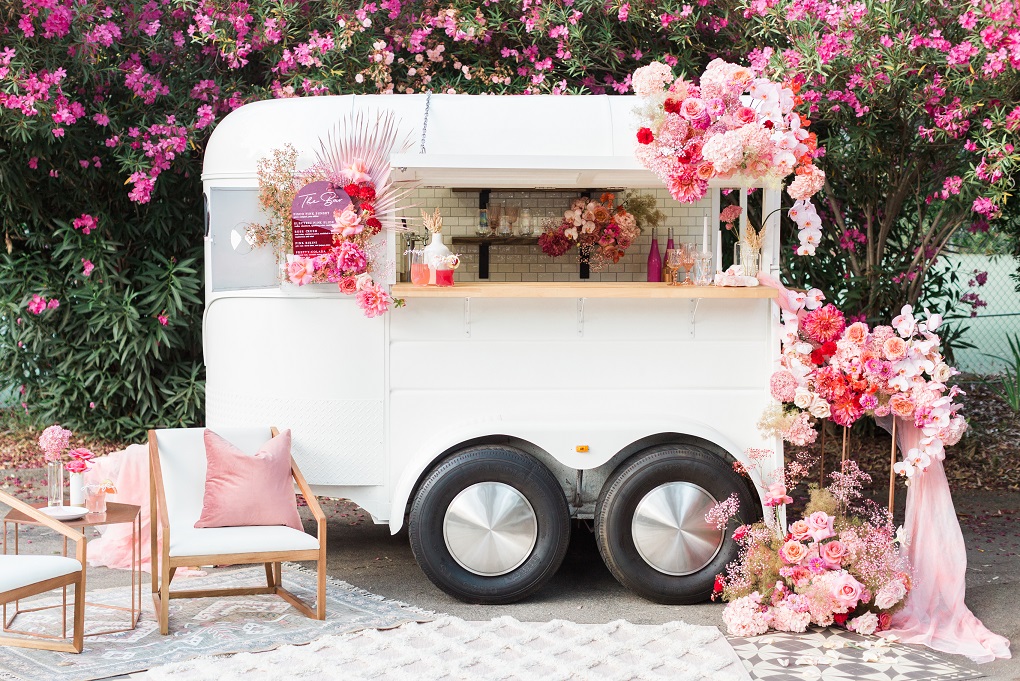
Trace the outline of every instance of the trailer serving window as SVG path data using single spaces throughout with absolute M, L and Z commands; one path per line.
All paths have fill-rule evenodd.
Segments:
M 206 211 L 209 264 L 211 268 L 210 284 L 213 292 L 274 287 L 278 285 L 278 268 L 273 248 L 253 249 L 245 237 L 248 224 L 265 219 L 259 207 L 258 188 L 213 187 L 208 190 Z

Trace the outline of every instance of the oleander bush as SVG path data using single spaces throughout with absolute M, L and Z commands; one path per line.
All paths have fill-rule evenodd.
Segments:
M 5 239 L 0 261 L 0 395 L 12 394 L 35 422 L 56 421 L 105 436 L 134 437 L 146 426 L 201 423 L 203 384 L 201 349 L 202 275 L 201 162 L 204 145 L 217 121 L 245 102 L 266 98 L 361 92 L 627 93 L 632 70 L 653 60 L 665 61 L 678 73 L 695 74 L 716 56 L 749 64 L 760 73 L 795 84 L 812 109 L 812 128 L 828 155 L 817 161 L 830 178 L 821 201 L 826 234 L 816 259 L 789 259 L 788 282 L 824 288 L 845 310 L 878 320 L 907 301 L 952 307 L 961 296 L 941 256 L 958 230 L 979 231 L 1016 213 L 1007 201 L 1019 156 L 1011 144 L 1020 123 L 1017 70 L 1020 63 L 1017 2 L 792 0 L 653 2 L 533 0 L 418 2 L 163 0 L 21 0 L 0 5 L 0 211 Z

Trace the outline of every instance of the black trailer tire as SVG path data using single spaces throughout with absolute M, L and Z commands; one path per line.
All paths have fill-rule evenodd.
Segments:
M 408 522 L 410 544 L 417 562 L 430 581 L 447 593 L 464 602 L 482 604 L 506 604 L 524 599 L 538 590 L 556 573 L 567 551 L 570 535 L 569 511 L 562 488 L 546 467 L 521 451 L 507 446 L 483 445 L 463 450 L 446 459 L 427 476 L 415 496 Z M 526 518 L 532 542 L 531 549 L 515 547 L 503 569 L 488 574 L 475 563 L 476 570 L 469 569 L 472 559 L 465 550 L 455 557 L 454 552 L 463 547 L 447 535 L 456 519 L 454 503 L 466 498 L 462 494 L 496 492 L 511 500 Z M 476 531 L 476 535 L 485 535 L 484 529 Z M 519 522 L 511 530 L 521 527 Z M 514 565 L 516 556 L 521 561 Z
M 702 448 L 687 444 L 653 446 L 624 463 L 603 486 L 596 509 L 596 540 L 605 564 L 620 583 L 646 599 L 663 604 L 690 604 L 707 600 L 712 594 L 715 579 L 738 554 L 738 546 L 731 536 L 735 524 L 753 522 L 758 501 L 745 483 L 723 460 Z M 738 494 L 740 513 L 725 531 L 717 531 L 704 521 L 703 514 L 712 503 L 723 501 L 734 493 Z M 680 531 L 663 526 L 656 529 L 652 511 L 662 511 L 663 505 L 671 511 L 670 524 L 679 519 Z M 635 526 L 640 536 L 635 540 Z

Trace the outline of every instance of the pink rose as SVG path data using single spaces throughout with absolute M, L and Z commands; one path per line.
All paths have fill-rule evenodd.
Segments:
M 895 361 L 905 357 L 907 348 L 905 341 L 898 337 L 891 337 L 886 340 L 883 345 L 883 352 L 887 360 Z
M 342 235 L 346 237 L 356 235 L 363 231 L 364 226 L 361 222 L 361 217 L 350 204 L 342 212 L 338 211 L 334 211 L 335 225 L 335 229 L 340 231 Z
M 89 470 L 90 466 L 86 460 L 78 459 L 74 459 L 65 465 L 66 470 L 72 473 L 83 473 Z
M 765 496 L 765 506 L 777 506 L 792 503 L 792 498 L 787 496 L 785 486 L 781 483 L 774 483 L 769 486 Z
M 793 564 L 797 564 L 804 560 L 808 554 L 808 548 L 803 544 L 793 540 L 789 540 L 781 548 L 779 553 L 781 558 L 788 563 Z
M 343 277 L 339 282 L 339 290 L 343 293 L 349 295 L 356 293 L 357 287 L 356 279 L 353 277 L 347 276 L 349 277 Z
M 862 322 L 855 322 L 846 329 L 845 338 L 856 345 L 860 346 L 864 344 L 868 334 L 868 326 Z
M 846 552 L 845 546 L 837 539 L 821 545 L 820 552 L 820 556 L 827 564 L 830 568 L 839 568 L 842 560 Z
M 806 522 L 802 519 L 795 522 L 789 526 L 789 530 L 795 540 L 803 541 L 809 537 L 810 528 Z
M 297 256 L 291 256 L 288 258 L 287 271 L 290 282 L 296 285 L 305 285 L 311 282 L 314 272 L 314 264 L 311 259 L 307 259 Z
M 757 114 L 754 109 L 742 106 L 737 110 L 736 114 L 739 121 L 743 124 L 751 123 L 757 120 Z
M 909 418 L 914 412 L 914 405 L 910 398 L 900 393 L 895 393 L 890 399 L 889 406 L 894 415 L 903 418 Z
M 840 605 L 844 612 L 851 610 L 855 607 L 860 600 L 864 589 L 863 585 L 847 572 L 842 571 L 836 575 L 832 585 L 832 595 L 835 601 Z
M 817 511 L 809 516 L 806 520 L 808 527 L 808 532 L 814 541 L 819 542 L 830 537 L 834 536 L 833 523 L 835 518 L 822 511 Z
M 710 123 L 710 118 L 705 101 L 696 97 L 689 97 L 682 102 L 679 113 L 684 118 L 691 122 L 694 127 L 701 129 L 707 128 Z

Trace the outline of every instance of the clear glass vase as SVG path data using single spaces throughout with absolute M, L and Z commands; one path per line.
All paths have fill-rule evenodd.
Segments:
M 749 277 L 756 277 L 760 267 L 760 262 L 761 252 L 759 248 L 755 248 L 741 241 L 739 252 L 739 259 L 743 275 Z
M 47 463 L 47 474 L 48 506 L 63 506 L 63 467 L 60 461 L 51 461 Z

